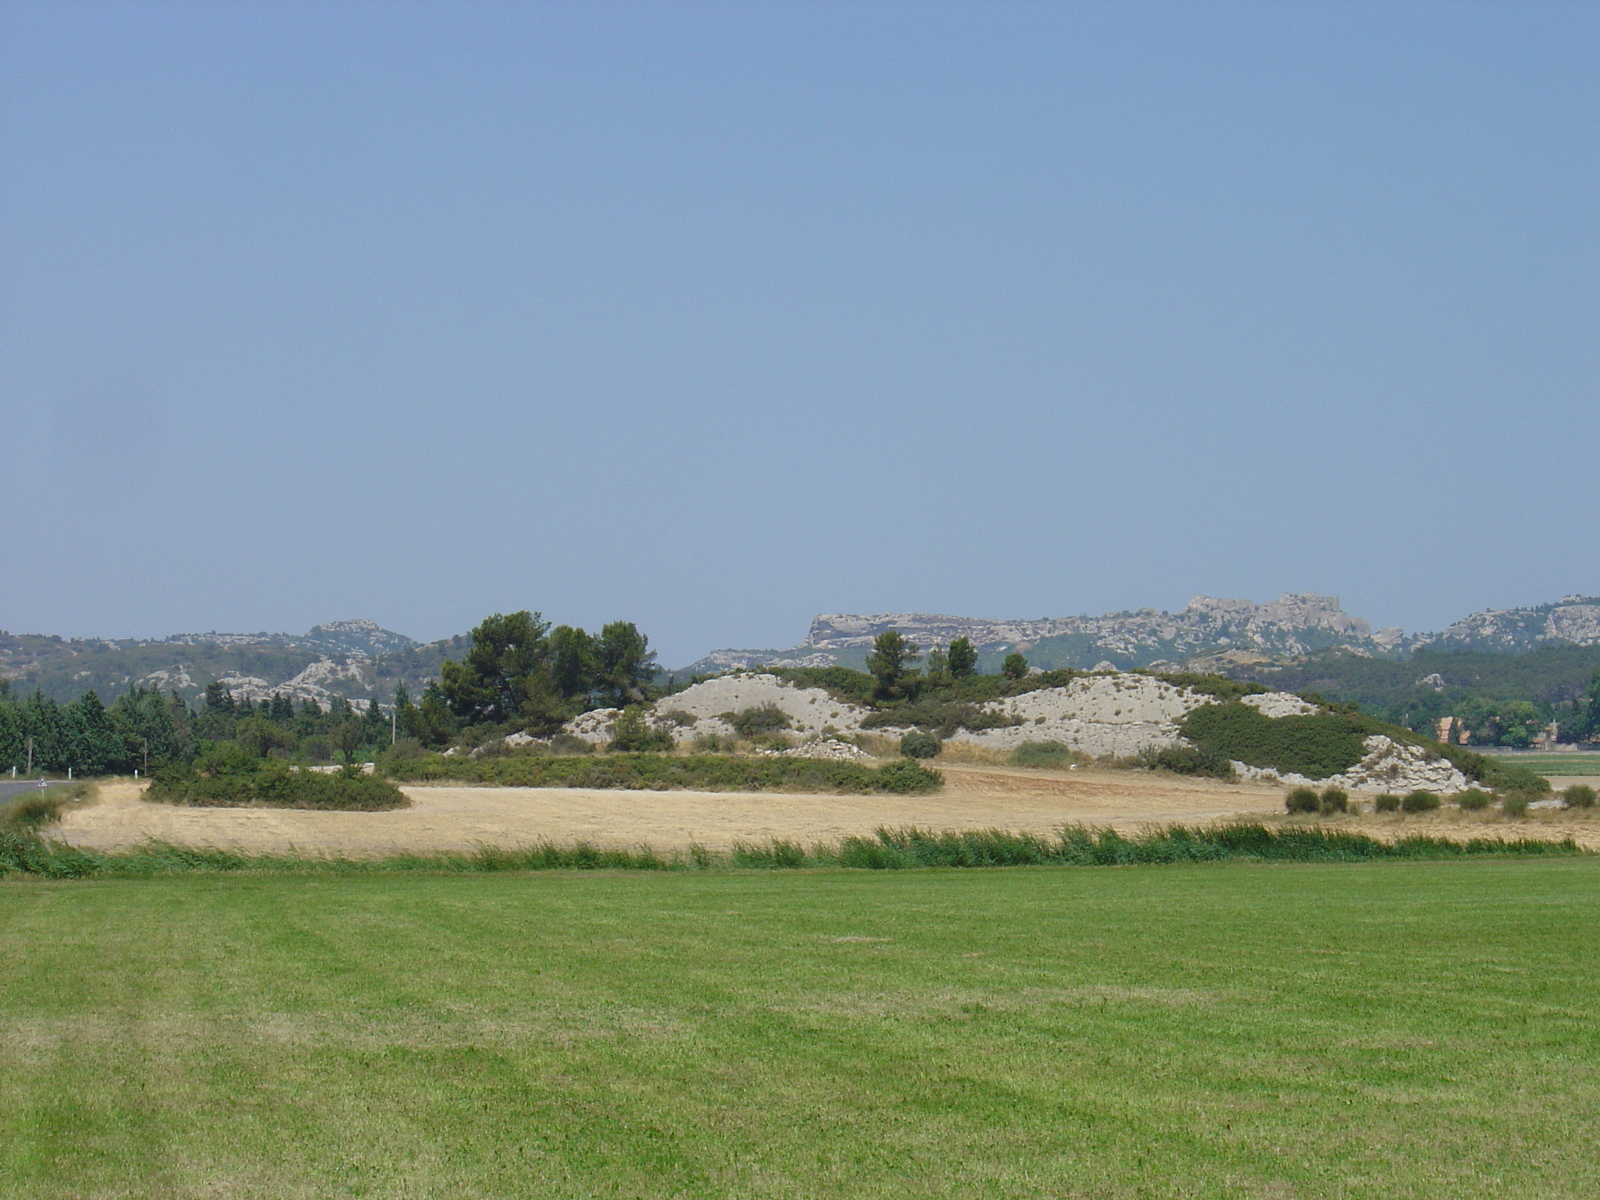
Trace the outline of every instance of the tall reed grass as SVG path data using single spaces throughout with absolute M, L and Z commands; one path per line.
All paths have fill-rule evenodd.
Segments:
M 68 784 L 59 784 L 0 803 L 0 830 L 34 831 L 59 821 L 61 812 L 68 804 L 88 799 L 94 793 L 95 785 L 87 781 Z
M 381 874 L 414 872 L 444 874 L 564 870 L 679 871 L 691 870 L 841 868 L 871 870 L 1040 866 L 1077 867 L 1209 863 L 1235 861 L 1341 863 L 1495 856 L 1588 855 L 1573 839 L 1477 838 L 1461 841 L 1418 834 L 1387 842 L 1358 833 L 1313 827 L 1273 829 L 1252 822 L 1203 827 L 1171 826 L 1128 835 L 1112 829 L 1067 826 L 1052 836 L 991 830 L 943 831 L 880 828 L 870 837 L 854 836 L 808 848 L 789 839 L 737 844 L 727 853 L 694 846 L 683 852 L 547 843 L 509 849 L 484 845 L 467 852 L 405 853 L 370 859 L 185 847 L 152 841 L 132 850 L 106 853 L 75 848 L 18 830 L 0 830 L 0 873 L 47 878 L 146 877 L 201 872 Z

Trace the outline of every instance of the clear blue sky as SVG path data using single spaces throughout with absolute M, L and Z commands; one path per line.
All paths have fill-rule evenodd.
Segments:
M 0 629 L 145 637 L 192 629 L 285 629 L 356 615 L 426 639 L 464 630 L 491 611 L 531 608 L 569 624 L 635 619 L 672 664 L 721 645 L 789 646 L 816 612 L 907 610 L 1032 617 L 1184 603 L 1194 592 L 1265 599 L 1287 589 L 1329 592 L 1375 623 L 1434 629 L 1471 610 L 1600 592 L 1600 70 L 1600 4 L 861 3 L 605 4 L 51 3 L 0 8 Z

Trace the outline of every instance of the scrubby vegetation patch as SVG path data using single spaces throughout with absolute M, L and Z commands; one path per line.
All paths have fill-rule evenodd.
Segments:
M 851 762 L 781 755 L 749 757 L 708 754 L 677 755 L 638 753 L 591 758 L 525 754 L 479 759 L 457 756 L 426 755 L 395 766 L 395 777 L 416 782 L 460 782 L 525 787 L 614 788 L 652 790 L 681 789 L 715 791 L 802 791 L 867 794 L 877 792 L 910 793 L 931 792 L 943 786 L 943 776 L 908 759 L 877 767 Z
M 1364 739 L 1376 724 L 1352 714 L 1320 712 L 1310 715 L 1269 718 L 1252 706 L 1236 701 L 1194 708 L 1179 725 L 1184 736 L 1200 750 L 1253 766 L 1320 779 L 1342 774 L 1358 764 L 1365 755 Z
M 169 803 L 201 806 L 256 806 L 324 810 L 378 811 L 407 807 L 411 803 L 392 782 L 348 768 L 331 773 L 295 768 L 275 759 L 255 758 L 229 745 L 200 757 L 192 764 L 174 764 L 155 774 L 146 795 L 148 799 Z

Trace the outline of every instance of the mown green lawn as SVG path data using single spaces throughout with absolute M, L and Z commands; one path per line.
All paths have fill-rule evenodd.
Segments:
M 1600 944 L 1600 860 L 937 871 L 324 877 L 258 876 L 0 885 L 0 1195 L 7 1197 L 875 1197 L 1592 1197 L 1600 1194 Z
M 1600 775 L 1600 754 L 1591 752 L 1578 754 L 1532 754 L 1515 756 L 1512 761 L 1542 775 L 1573 776 L 1583 776 Z

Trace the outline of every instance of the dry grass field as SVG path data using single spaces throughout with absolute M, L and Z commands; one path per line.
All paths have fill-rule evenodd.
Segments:
M 1130 829 L 1173 822 L 1204 823 L 1236 816 L 1281 817 L 1283 788 L 1125 771 L 1037 771 L 986 765 L 942 764 L 948 784 L 942 792 L 924 796 L 695 792 L 435 786 L 406 787 L 413 806 L 391 812 L 343 812 L 232 808 L 191 808 L 145 802 L 142 784 L 122 780 L 102 785 L 97 803 L 69 810 L 53 835 L 82 848 L 113 851 L 150 840 L 266 852 L 333 853 L 351 857 L 473 848 L 478 845 L 529 846 L 542 841 L 681 850 L 695 844 L 716 850 L 779 838 L 810 844 L 871 833 L 880 826 L 960 830 L 993 828 L 1046 834 L 1070 823 Z M 1449 810 L 1427 817 L 1368 816 L 1338 819 L 1381 836 L 1390 831 L 1457 833 L 1509 832 L 1508 823 L 1493 814 L 1477 817 Z M 1572 836 L 1582 845 L 1600 848 L 1600 824 L 1565 812 L 1544 810 L 1513 827 L 1531 836 Z

